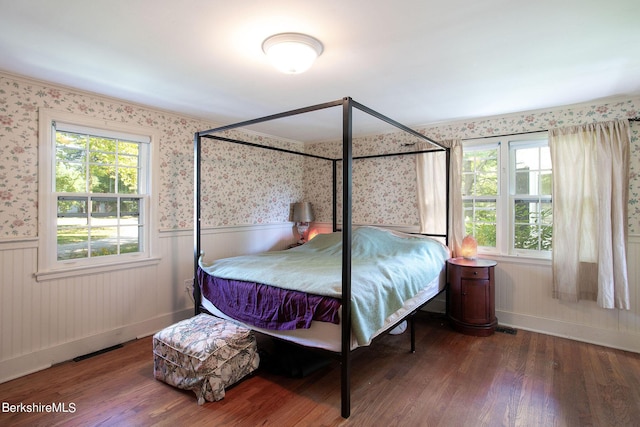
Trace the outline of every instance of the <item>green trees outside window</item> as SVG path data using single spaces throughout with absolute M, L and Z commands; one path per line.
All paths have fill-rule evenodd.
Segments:
M 143 206 L 141 183 L 141 143 L 72 132 L 59 131 L 55 133 L 55 191 L 57 195 L 57 232 L 58 260 L 75 259 L 135 252 L 141 251 L 142 231 L 141 213 Z
M 464 153 L 462 177 L 465 232 L 475 237 L 481 247 L 494 248 L 497 252 L 507 254 L 523 251 L 548 252 L 552 249 L 553 219 L 552 194 L 552 167 L 547 139 L 520 140 L 502 139 L 497 138 L 479 145 L 470 144 L 464 148 Z

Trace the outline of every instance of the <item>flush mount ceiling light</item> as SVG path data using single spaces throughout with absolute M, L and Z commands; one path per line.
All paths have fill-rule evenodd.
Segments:
M 299 33 L 280 33 L 267 38 L 262 45 L 262 49 L 267 56 L 274 67 L 283 72 L 289 74 L 294 74 L 301 73 L 309 69 L 315 60 L 323 52 L 323 46 L 320 41 L 310 36 Z

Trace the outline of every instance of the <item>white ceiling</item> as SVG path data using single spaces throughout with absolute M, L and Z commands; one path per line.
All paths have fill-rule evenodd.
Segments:
M 349 96 L 363 104 L 409 126 L 480 117 L 594 101 L 602 98 L 640 95 L 640 0 L 309 0 L 0 0 L 0 69 L 141 104 L 202 118 L 224 125 Z M 269 65 L 260 48 L 264 38 L 279 32 L 303 32 L 320 39 L 325 49 L 310 71 L 297 75 L 280 74 Z M 310 121 L 297 126 L 305 132 L 295 136 L 298 140 L 331 138 Z

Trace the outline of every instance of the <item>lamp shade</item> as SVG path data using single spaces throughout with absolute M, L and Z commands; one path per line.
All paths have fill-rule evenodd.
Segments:
M 462 241 L 460 252 L 464 259 L 476 259 L 477 255 L 477 242 L 475 238 L 470 235 L 466 235 Z
M 321 42 L 314 38 L 305 34 L 295 33 L 279 33 L 268 38 L 262 43 L 262 48 L 272 65 L 277 69 L 287 74 L 296 74 L 301 73 L 309 69 L 316 59 L 323 52 L 323 46 Z
M 313 216 L 312 206 L 310 202 L 297 202 L 299 203 L 294 203 L 293 207 L 293 211 L 292 222 L 309 222 L 314 220 L 314 214 Z

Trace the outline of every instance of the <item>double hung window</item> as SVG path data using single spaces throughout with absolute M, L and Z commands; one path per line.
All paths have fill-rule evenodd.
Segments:
M 55 123 L 55 182 L 54 195 L 57 206 L 56 234 L 57 238 L 57 260 L 81 259 L 129 253 L 144 252 L 146 226 L 144 217 L 146 189 L 146 164 L 148 143 L 142 141 L 138 137 L 103 132 L 98 129 L 80 128 L 62 123 Z
M 45 181 L 41 185 L 41 211 L 44 216 L 41 230 L 44 253 L 39 270 L 53 270 L 79 266 L 92 266 L 149 257 L 150 237 L 150 154 L 151 136 L 124 126 L 97 127 L 85 119 L 66 116 L 61 120 L 53 115 L 44 114 L 48 128 L 40 148 L 47 153 L 40 159 L 44 161 Z
M 482 251 L 502 255 L 512 255 L 550 257 L 552 242 L 552 166 L 546 133 L 523 135 L 466 141 L 464 145 L 462 187 L 465 229 L 466 233 L 475 236 Z

